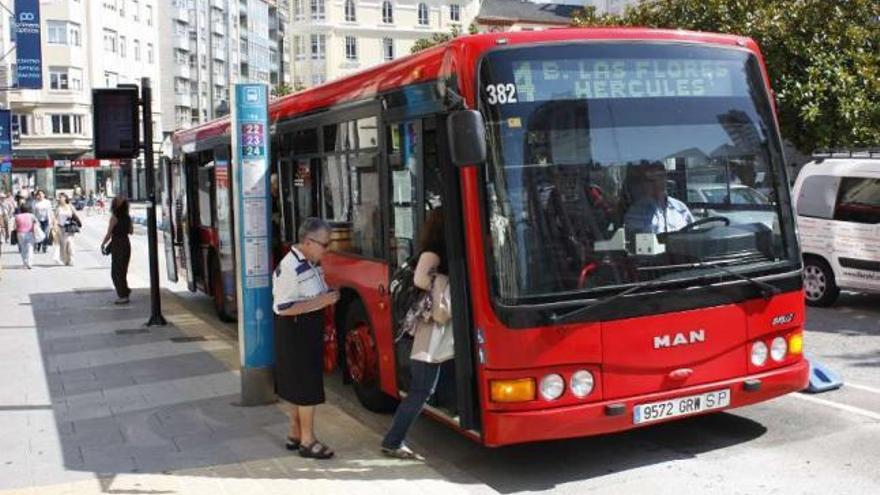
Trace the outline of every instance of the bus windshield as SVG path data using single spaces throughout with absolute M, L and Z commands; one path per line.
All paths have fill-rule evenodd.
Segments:
M 779 269 L 798 257 L 789 205 L 779 140 L 758 61 L 750 52 L 738 49 L 667 43 L 584 43 L 520 48 L 512 45 L 486 54 L 480 65 L 480 106 L 486 121 L 490 152 L 486 165 L 486 201 L 493 282 L 497 296 L 505 304 L 531 303 L 562 294 L 600 293 L 647 280 L 667 279 L 679 283 L 706 273 L 712 264 L 745 272 Z

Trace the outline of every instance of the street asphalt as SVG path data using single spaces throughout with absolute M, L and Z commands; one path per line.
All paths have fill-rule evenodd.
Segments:
M 304 460 L 283 450 L 286 417 L 278 406 L 238 407 L 238 351 L 234 325 L 220 323 L 213 317 L 210 300 L 164 280 L 163 308 L 169 327 L 144 329 L 149 313 L 146 238 L 144 227 L 136 226 L 130 282 L 136 290 L 131 306 L 114 306 L 108 259 L 96 249 L 108 217 L 86 217 L 74 267 L 55 266 L 49 255 L 38 255 L 35 270 L 22 270 L 19 256 L 3 245 L 0 287 L 0 494 L 159 494 L 430 493 L 687 494 L 880 494 L 880 295 L 845 294 L 834 308 L 808 309 L 806 348 L 809 354 L 843 376 L 846 384 L 842 389 L 818 395 L 793 394 L 761 405 L 612 435 L 493 449 L 485 448 L 426 418 L 419 421 L 411 434 L 411 445 L 427 457 L 426 463 L 395 461 L 381 457 L 377 445 L 390 417 L 366 412 L 337 376 L 327 377 L 328 403 L 319 409 L 319 436 L 338 451 L 332 461 Z

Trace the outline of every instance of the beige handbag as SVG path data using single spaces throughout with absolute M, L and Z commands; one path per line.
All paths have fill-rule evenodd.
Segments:
M 416 330 L 410 359 L 431 363 L 439 363 L 454 358 L 454 344 L 451 317 L 451 300 L 448 279 L 445 275 L 437 275 L 432 292 L 433 305 L 432 310 L 432 321 L 417 323 Z

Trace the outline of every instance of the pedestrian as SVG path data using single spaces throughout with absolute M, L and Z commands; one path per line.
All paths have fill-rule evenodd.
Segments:
M 46 198 L 44 191 L 37 190 L 33 207 L 33 213 L 37 219 L 43 232 L 46 234 L 42 242 L 35 245 L 35 251 L 38 252 L 46 253 L 50 242 L 50 232 L 51 222 L 54 216 L 53 211 L 52 202 Z
M 318 264 L 330 245 L 331 228 L 324 220 L 317 218 L 306 218 L 298 229 L 299 242 L 290 248 L 278 264 L 273 276 L 273 309 L 277 316 L 275 323 L 275 377 L 277 393 L 280 398 L 291 405 L 289 412 L 290 421 L 286 445 L 287 450 L 297 450 L 300 456 L 308 458 L 327 459 L 335 454 L 330 448 L 315 438 L 314 427 L 315 407 L 325 401 L 323 381 L 323 309 L 336 303 L 340 297 L 338 291 L 329 289 L 325 282 L 323 272 Z
M 36 231 L 39 227 L 36 217 L 31 212 L 31 208 L 23 201 L 19 207 L 19 213 L 15 215 L 15 233 L 17 242 L 24 266 L 28 269 L 32 269 L 32 260 L 36 238 Z
M 2 257 L 3 245 L 9 242 L 9 229 L 10 217 L 6 207 L 7 201 L 7 197 L 5 192 L 0 191 L 0 278 L 2 278 Z
M 421 250 L 415 270 L 413 284 L 428 293 L 432 300 L 430 321 L 421 321 L 416 325 L 415 336 L 410 357 L 411 384 L 405 398 L 398 406 L 390 427 L 381 444 L 381 450 L 386 456 L 403 459 L 423 459 L 404 443 L 407 432 L 414 423 L 427 401 L 433 394 L 437 385 L 442 364 L 454 357 L 448 279 L 448 264 L 444 236 L 444 217 L 442 208 L 437 208 L 429 212 L 419 240 Z
M 55 214 L 55 225 L 58 253 L 58 260 L 68 266 L 73 266 L 74 250 L 74 235 L 79 232 L 81 227 L 81 222 L 65 193 L 60 193 L 58 200 L 58 204 Z
M 129 203 L 125 195 L 117 195 L 111 204 L 111 216 L 106 234 L 101 244 L 102 252 L 107 252 L 108 248 L 111 255 L 111 276 L 117 295 L 116 304 L 128 304 L 131 291 L 127 282 L 127 274 L 131 253 L 131 247 L 129 237 L 133 232 L 132 222 L 129 213 Z

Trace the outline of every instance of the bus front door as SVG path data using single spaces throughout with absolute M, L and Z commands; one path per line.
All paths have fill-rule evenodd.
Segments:
M 169 281 L 174 282 L 178 282 L 177 258 L 176 253 L 178 249 L 174 236 L 175 232 L 176 219 L 171 216 L 174 211 L 173 199 L 172 162 L 168 157 L 164 156 L 160 158 L 160 164 L 159 168 L 160 174 L 160 197 L 162 217 L 162 221 L 160 227 L 163 233 L 163 242 L 165 253 L 166 272 Z

